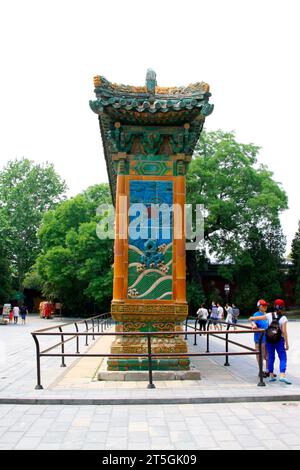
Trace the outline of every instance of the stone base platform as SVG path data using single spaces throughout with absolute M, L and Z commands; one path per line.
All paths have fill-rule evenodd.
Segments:
M 132 370 L 126 371 L 107 371 L 107 360 L 104 360 L 101 365 L 98 371 L 97 377 L 99 381 L 122 381 L 120 382 L 128 381 L 149 381 L 149 372 L 145 370 L 143 371 L 136 371 Z M 153 370 L 152 374 L 153 378 L 153 381 L 161 381 L 184 380 L 201 380 L 201 374 L 199 370 L 195 369 L 189 370 L 160 370 L 162 371 Z
M 98 373 L 98 380 L 101 381 L 149 381 L 149 374 L 144 371 L 104 371 Z M 160 381 L 183 380 L 200 380 L 201 376 L 200 371 L 153 371 L 153 381 Z

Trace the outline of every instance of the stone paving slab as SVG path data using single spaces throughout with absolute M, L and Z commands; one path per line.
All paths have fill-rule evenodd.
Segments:
M 187 449 L 191 450 L 214 449 L 218 450 L 241 449 L 262 449 L 267 450 L 276 449 L 295 450 L 300 447 L 300 402 L 292 403 L 267 403 L 164 405 L 131 405 L 127 407 L 117 406 L 56 406 L 0 405 L 1 430 L 0 449 L 44 449 L 61 450 L 65 449 L 128 450 L 140 449 L 149 451 L 160 449 L 182 450 Z M 18 418 L 19 428 L 17 431 L 14 423 Z

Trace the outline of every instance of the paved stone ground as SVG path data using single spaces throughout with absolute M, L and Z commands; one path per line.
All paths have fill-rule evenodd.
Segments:
M 74 449 L 138 450 L 171 449 L 177 450 L 190 449 L 194 450 L 205 449 L 269 449 L 300 449 L 300 402 L 284 404 L 280 403 L 261 403 L 197 405 L 148 405 L 110 406 L 0 405 L 0 449 Z
M 36 352 L 34 342 L 30 332 L 37 329 L 41 329 L 59 325 L 66 322 L 66 320 L 55 319 L 51 320 L 40 319 L 37 315 L 28 315 L 26 325 L 16 324 L 0 325 L 0 395 L 9 395 L 30 393 L 34 389 L 36 382 Z M 43 358 L 42 361 L 43 380 L 46 387 L 56 378 L 61 374 L 63 369 L 60 368 L 60 358 Z M 43 347 L 54 344 L 53 336 L 51 339 L 44 337 L 41 341 Z M 75 359 L 68 359 L 68 364 L 72 363 Z M 70 350 L 70 345 L 66 350 Z M 54 341 L 58 342 L 59 338 Z
M 147 382 L 130 382 L 122 383 L 93 381 L 97 365 L 94 359 L 88 359 L 66 358 L 68 368 L 60 368 L 60 358 L 41 358 L 43 390 L 34 390 L 36 383 L 36 371 L 35 348 L 30 331 L 61 323 L 59 320 L 46 321 L 35 317 L 29 317 L 29 322 L 26 326 L 18 325 L 0 326 L 0 399 L 14 398 L 47 399 L 75 399 L 132 400 L 132 405 L 138 400 L 168 400 L 208 398 L 218 401 L 217 399 L 237 397 L 270 397 L 292 395 L 300 396 L 300 343 L 299 339 L 300 323 L 294 322 L 289 323 L 289 331 L 291 348 L 288 365 L 289 375 L 293 382 L 292 387 L 280 383 L 268 384 L 264 388 L 257 387 L 257 364 L 254 356 L 230 357 L 230 367 L 224 367 L 224 356 L 209 358 L 200 358 L 194 359 L 194 364 L 202 371 L 202 381 L 181 381 L 155 382 L 156 390 L 147 390 Z M 197 346 L 193 346 L 193 336 L 189 340 L 191 351 L 206 351 L 206 342 L 204 337 L 199 338 Z M 211 339 L 211 350 L 224 351 L 224 342 L 217 339 Z M 252 345 L 252 335 L 235 335 L 233 339 Z M 99 342 L 100 348 L 107 350 L 107 338 L 102 338 Z M 66 351 L 75 352 L 73 340 L 66 347 Z M 53 344 L 53 339 L 43 338 L 43 345 Z M 91 348 L 99 347 L 90 340 Z M 87 361 L 91 361 L 91 368 L 87 366 Z M 80 363 L 84 363 L 84 368 L 80 367 Z M 234 345 L 231 350 L 238 350 Z M 86 349 L 81 345 L 81 351 Z M 83 337 L 80 344 L 84 344 Z
M 190 404 L 162 404 L 163 400 L 189 398 L 209 398 L 216 402 L 227 397 L 242 399 L 249 396 L 268 399 L 289 394 L 300 395 L 299 342 L 300 323 L 289 323 L 291 350 L 289 354 L 289 376 L 294 383 L 290 387 L 277 383 L 261 388 L 257 387 L 257 366 L 254 357 L 235 357 L 230 359 L 231 367 L 223 368 L 224 357 L 209 359 L 196 359 L 204 379 L 193 384 L 184 381 L 156 382 L 156 390 L 144 389 L 147 384 L 136 382 L 123 384 L 92 382 L 94 363 L 85 379 L 91 387 L 86 389 L 86 383 L 80 385 L 75 381 L 72 386 L 59 388 L 72 369 L 60 369 L 60 358 L 42 358 L 42 373 L 44 390 L 34 390 L 36 380 L 34 343 L 29 331 L 57 324 L 59 320 L 47 321 L 30 316 L 28 325 L 0 326 L 0 400 L 10 398 L 78 399 L 80 404 L 56 405 L 18 405 L 0 404 L 0 449 L 205 449 L 300 449 L 300 401 L 287 402 L 237 403 Z M 100 399 L 127 400 L 126 405 L 83 405 L 85 398 Z M 128 404 L 128 399 L 133 402 L 146 399 L 157 399 L 157 404 Z M 223 351 L 224 344 L 217 340 L 212 340 L 213 349 Z M 252 345 L 252 338 L 241 334 L 239 340 Z M 202 336 L 196 350 L 205 350 L 205 342 Z M 75 366 L 78 359 L 67 359 L 67 364 Z M 49 344 L 48 338 L 43 344 Z

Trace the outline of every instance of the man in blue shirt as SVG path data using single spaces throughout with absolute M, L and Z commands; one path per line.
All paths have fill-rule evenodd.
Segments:
M 211 313 L 210 317 L 210 321 L 208 325 L 208 330 L 210 329 L 210 325 L 213 325 L 217 330 L 218 313 L 218 309 L 215 303 L 216 302 L 212 302 Z
M 269 377 L 268 364 L 268 358 L 266 344 L 266 340 L 265 333 L 262 340 L 262 350 L 263 360 L 265 360 L 266 365 L 266 369 L 263 373 L 263 378 Z M 266 313 L 268 304 L 265 300 L 262 299 L 258 301 L 257 306 L 260 309 L 252 316 L 254 317 L 263 315 Z M 268 327 L 268 321 L 266 320 L 255 320 L 257 321 L 252 321 L 252 328 L 255 329 L 259 328 L 260 329 L 265 329 L 265 331 Z M 259 332 L 258 332 L 254 334 L 255 349 L 259 350 L 259 341 L 261 333 Z M 259 355 L 257 355 L 257 360 L 259 366 Z

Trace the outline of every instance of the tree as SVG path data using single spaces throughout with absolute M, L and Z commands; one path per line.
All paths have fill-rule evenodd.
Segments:
M 65 182 L 57 175 L 52 164 L 47 163 L 41 165 L 24 158 L 8 162 L 7 166 L 0 172 L 0 206 L 1 218 L 6 221 L 5 226 L 5 237 L 7 241 L 8 259 L 12 269 L 13 274 L 17 280 L 17 288 L 22 291 L 24 277 L 26 273 L 34 263 L 39 250 L 37 234 L 44 213 L 52 208 L 63 199 L 63 194 L 66 189 Z
M 293 240 L 292 245 L 291 257 L 293 264 L 291 271 L 291 277 L 295 284 L 295 299 L 298 304 L 300 304 L 300 222 L 299 220 L 298 227 L 298 231 L 297 231 Z
M 281 297 L 283 292 L 282 288 L 283 280 L 283 275 L 281 271 L 281 265 L 283 258 L 285 243 L 285 239 L 280 226 L 275 227 L 271 225 L 265 227 L 263 233 L 254 227 L 249 234 L 247 247 L 239 259 L 235 264 L 231 266 L 233 280 L 237 286 L 237 290 L 233 298 L 234 302 L 242 309 L 247 310 L 251 307 L 255 306 L 258 299 L 263 298 L 272 303 L 275 298 Z
M 9 261 L 8 256 L 8 248 L 9 242 L 6 237 L 7 229 L 7 220 L 3 216 L 2 212 L 0 210 L 0 303 L 2 304 L 7 302 L 10 300 L 12 292 L 12 275 Z
M 201 304 L 205 302 L 205 295 L 202 289 L 199 289 L 199 286 L 194 282 L 187 282 L 187 284 L 186 295 L 189 308 L 189 315 L 193 316 L 194 315 L 195 316 Z
M 7 257 L 7 254 L 1 238 L 0 239 L 0 303 L 2 304 L 8 302 L 11 296 L 12 292 L 11 278 L 11 274 Z
M 99 304 L 102 311 L 107 311 L 112 297 L 113 263 L 113 240 L 108 239 L 100 240 L 96 234 L 97 224 L 101 219 L 101 215 L 95 213 L 99 204 L 112 203 L 108 185 L 103 184 L 91 187 L 81 194 L 61 203 L 55 210 L 49 211 L 45 214 L 42 225 L 38 233 L 41 247 L 41 252 L 37 258 L 33 273 L 28 274 L 34 280 L 39 279 L 42 285 L 42 292 L 48 299 L 61 301 L 68 311 L 84 313 L 87 303 L 94 302 Z
M 205 216 L 204 227 L 204 238 L 207 254 L 221 262 L 236 266 L 237 269 L 241 269 L 241 263 L 247 270 L 253 262 L 251 247 L 254 243 L 253 235 L 264 237 L 266 227 L 270 227 L 271 233 L 280 229 L 279 213 L 287 208 L 287 196 L 280 184 L 274 181 L 272 172 L 268 170 L 266 166 L 257 164 L 257 155 L 260 147 L 250 144 L 242 144 L 236 141 L 234 133 L 219 131 L 213 132 L 204 132 L 196 146 L 194 156 L 187 174 L 187 202 L 194 204 L 203 204 Z M 187 267 L 189 272 L 193 272 L 193 264 L 195 264 L 195 252 L 189 252 L 187 258 Z M 228 282 L 233 279 L 233 271 L 224 266 L 223 273 L 227 273 Z M 265 249 L 270 250 L 272 244 L 280 243 L 278 237 L 275 241 L 271 239 L 265 245 Z M 249 290 L 253 291 L 252 298 L 256 295 L 258 282 L 254 281 L 256 288 L 249 283 Z M 257 253 L 263 254 L 262 247 Z M 256 256 L 254 261 L 260 263 Z

